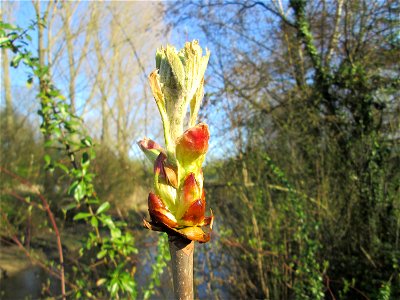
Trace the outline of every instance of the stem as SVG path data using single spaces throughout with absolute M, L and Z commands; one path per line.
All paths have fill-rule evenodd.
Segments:
M 168 239 L 171 258 L 172 269 L 173 275 L 174 289 L 175 299 L 182 300 L 191 300 L 194 298 L 193 291 L 193 264 L 194 242 L 182 237 L 173 235 L 169 235 Z

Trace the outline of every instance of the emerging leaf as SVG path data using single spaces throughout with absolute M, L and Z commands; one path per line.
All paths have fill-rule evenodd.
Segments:
M 205 216 L 204 216 L 206 205 L 204 199 L 198 199 L 190 205 L 190 206 L 182 218 L 180 223 L 189 226 L 194 226 L 198 224 L 204 220 Z
M 150 192 L 148 199 L 148 201 L 149 213 L 153 222 L 160 223 L 172 228 L 177 226 L 177 223 L 175 218 L 172 214 L 165 206 L 161 200 L 154 194 Z
M 151 73 L 149 77 L 150 85 L 160 113 L 163 125 L 166 151 L 153 141 L 149 139 L 144 139 L 138 143 L 142 150 L 154 165 L 154 185 L 155 193 L 150 193 L 148 199 L 149 211 L 152 222 L 144 221 L 145 227 L 152 230 L 165 231 L 171 234 L 178 234 L 188 239 L 201 242 L 209 241 L 214 216 L 205 217 L 206 202 L 203 187 L 203 174 L 201 169 L 208 147 L 208 142 L 210 136 L 208 126 L 203 123 L 196 124 L 197 116 L 203 96 L 204 75 L 210 54 L 207 49 L 205 57 L 197 41 L 184 44 L 184 48 L 178 51 L 173 46 L 158 49 L 156 55 L 156 70 Z M 185 132 L 183 124 L 190 103 L 189 127 Z M 204 231 L 200 226 L 209 226 L 208 231 Z
M 162 147 L 152 140 L 147 138 L 144 138 L 144 139 L 138 142 L 138 144 L 140 148 L 144 153 L 146 156 L 150 161 L 150 162 L 154 164 L 155 160 L 156 160 L 160 153 L 164 151 Z

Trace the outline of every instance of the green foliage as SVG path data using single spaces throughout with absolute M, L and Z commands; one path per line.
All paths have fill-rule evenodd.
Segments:
M 378 294 L 377 300 L 390 300 L 391 290 L 391 283 L 389 282 L 385 282 L 387 283 L 383 283 L 379 291 L 379 296 Z
M 129 273 L 124 270 L 124 264 L 120 264 L 110 273 L 109 282 L 107 285 L 107 289 L 109 292 L 111 297 L 118 297 L 121 293 L 122 295 L 126 294 L 135 299 L 137 294 L 135 281 L 133 280 L 133 276 Z
M 264 158 L 268 166 L 278 181 L 284 185 L 288 190 L 288 197 L 291 204 L 292 208 L 289 212 L 294 214 L 293 218 L 297 223 L 297 230 L 294 234 L 295 239 L 299 244 L 297 260 L 293 261 L 292 265 L 295 269 L 295 274 L 298 279 L 295 282 L 294 289 L 295 295 L 297 299 L 324 299 L 324 290 L 322 272 L 320 264 L 316 259 L 321 247 L 319 241 L 312 238 L 312 235 L 317 235 L 319 227 L 317 222 L 314 220 L 307 219 L 307 214 L 302 204 L 304 199 L 299 198 L 292 185 L 290 184 L 282 170 L 272 162 L 271 158 L 266 154 L 264 154 Z
M 110 203 L 101 201 L 96 194 L 93 182 L 95 175 L 90 168 L 95 155 L 93 140 L 84 132 L 81 119 L 73 114 L 71 109 L 60 92 L 54 86 L 50 80 L 48 73 L 48 67 L 40 65 L 38 60 L 25 48 L 25 39 L 31 40 L 27 32 L 35 27 L 34 23 L 25 31 L 12 25 L 2 23 L 0 31 L 1 48 L 11 49 L 15 55 L 11 63 L 12 67 L 18 67 L 21 61 L 30 68 L 31 73 L 27 83 L 31 83 L 34 76 L 38 78 L 40 83 L 40 91 L 38 97 L 41 107 L 38 113 L 42 117 L 41 131 L 45 139 L 45 148 L 56 148 L 65 153 L 69 160 L 68 164 L 61 158 L 59 154 L 48 151 L 44 158 L 44 165 L 48 172 L 62 171 L 71 183 L 67 189 L 68 193 L 74 200 L 67 205 L 65 212 L 72 210 L 78 211 L 72 219 L 77 223 L 82 220 L 90 224 L 92 231 L 82 242 L 82 246 L 79 251 L 81 256 L 92 257 L 91 249 L 98 253 L 94 256 L 99 260 L 103 260 L 108 266 L 110 261 L 113 267 L 106 269 L 106 277 L 100 279 L 99 288 L 93 290 L 93 280 L 88 280 L 93 275 L 90 267 L 75 268 L 77 287 L 74 291 L 75 298 L 102 298 L 106 295 L 105 290 L 114 298 L 126 297 L 135 298 L 137 294 L 133 273 L 129 268 L 129 262 L 132 254 L 137 254 L 133 237 L 126 229 L 126 223 L 114 221 L 109 213 Z

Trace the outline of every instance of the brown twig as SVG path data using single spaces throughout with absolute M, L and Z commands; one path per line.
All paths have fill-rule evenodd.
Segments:
M 43 206 L 47 213 L 50 220 L 56 236 L 57 241 L 57 245 L 59 257 L 60 267 L 60 273 L 61 291 L 63 300 L 66 300 L 65 280 L 64 263 L 63 253 L 61 239 L 59 231 L 53 214 L 50 208 L 46 199 L 34 185 L 25 179 L 21 177 L 2 167 L 0 167 L 0 171 L 10 176 L 24 184 L 28 186 L 34 190 L 42 202 Z
M 32 257 L 29 251 L 24 247 L 22 243 L 17 237 L 15 234 L 10 234 L 12 240 L 21 250 L 31 262 L 32 264 L 36 264 L 37 265 L 44 270 L 55 277 L 61 279 L 61 275 L 57 272 L 54 271 L 45 265 L 43 262 L 36 258 Z M 1 212 L 2 217 L 5 222 L 7 223 L 8 227 L 12 228 L 12 225 L 10 224 L 6 215 L 4 212 Z M 75 290 L 77 290 L 79 286 L 77 286 L 72 283 L 66 280 L 66 284 Z M 5 242 L 11 245 L 14 244 L 10 241 L 4 240 L 2 239 L 4 243 Z
M 330 287 L 330 279 L 327 275 L 326 278 L 326 285 L 327 289 L 329 292 L 332 298 L 332 300 L 336 300 L 336 299 Z
M 31 202 L 26 199 L 23 197 L 12 191 L 8 191 L 5 193 L 11 196 L 12 196 L 18 200 L 30 206 L 33 206 L 39 209 L 40 210 L 45 211 L 45 209 L 40 205 L 34 202 Z

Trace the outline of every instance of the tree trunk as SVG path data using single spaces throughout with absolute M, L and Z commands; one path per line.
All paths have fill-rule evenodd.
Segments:
M 70 28 L 71 24 L 71 6 L 70 8 L 71 3 L 66 2 L 64 5 L 64 10 L 65 8 L 66 15 L 64 19 L 64 26 L 67 49 L 69 69 L 69 94 L 71 109 L 73 114 L 76 114 L 75 91 L 75 80 L 76 76 L 75 65 L 73 39 L 73 35 Z
M 182 237 L 178 236 L 169 235 L 169 246 L 171 257 L 172 270 L 173 274 L 174 290 L 175 299 L 182 300 L 191 300 L 194 298 L 193 289 L 193 264 L 194 242 Z
M 9 73 L 9 63 L 7 50 L 4 48 L 2 49 L 3 75 L 3 82 L 4 92 L 5 102 L 6 108 L 5 106 L 6 120 L 6 129 L 7 133 L 10 133 L 13 127 L 13 110 L 11 94 L 11 83 Z
M 3 157 L 9 158 L 3 163 L 7 163 L 7 167 L 11 169 L 14 163 L 16 158 L 14 148 L 14 130 L 13 107 L 11 91 L 11 83 L 9 71 L 9 64 L 8 53 L 6 48 L 1 48 L 2 62 L 2 85 L 4 89 L 5 111 L 5 128 L 3 144 L 5 142 L 7 142 L 3 145 L 7 145 L 4 150 L 5 150 Z M 5 16 L 0 12 L 1 16 L 1 20 L 6 23 Z
M 51 50 L 45 47 L 44 29 L 46 28 L 44 24 L 42 24 L 41 20 L 44 20 L 45 23 L 50 9 L 51 2 L 46 3 L 46 8 L 43 13 L 41 6 L 42 1 L 33 1 L 33 5 L 36 13 L 36 20 L 38 23 L 37 29 L 38 37 L 37 41 L 38 45 L 37 52 L 38 50 L 38 61 L 41 68 L 44 68 L 46 64 L 45 59 L 46 52 Z M 52 174 L 47 170 L 44 175 L 44 181 L 43 183 L 45 192 L 46 192 L 49 199 L 53 198 L 54 188 L 54 179 Z M 39 92 L 45 95 L 48 91 L 47 83 L 43 75 L 39 77 Z M 44 141 L 45 145 L 51 138 L 49 133 L 44 133 Z M 45 118 L 44 123 L 49 123 L 50 121 L 47 116 Z M 43 104 L 43 100 L 41 100 L 42 110 L 46 104 Z M 49 149 L 45 149 L 45 153 L 46 152 L 50 154 Z M 49 204 L 53 207 L 54 203 Z

